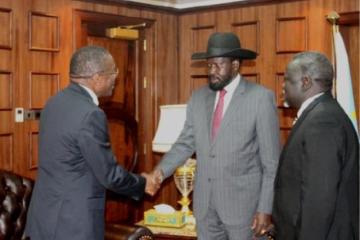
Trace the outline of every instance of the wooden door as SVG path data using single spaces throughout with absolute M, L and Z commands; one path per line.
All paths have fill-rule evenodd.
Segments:
M 136 111 L 136 96 L 135 71 L 136 46 L 134 41 L 111 39 L 104 37 L 97 37 L 87 36 L 87 45 L 96 45 L 101 46 L 109 50 L 112 55 L 119 70 L 119 74 L 116 80 L 116 84 L 112 96 L 100 99 L 100 107 L 103 108 L 108 118 L 110 136 L 113 151 L 119 164 L 128 169 L 132 170 L 137 152 L 137 124 L 135 119 Z M 107 206 L 106 217 L 107 221 L 132 221 L 133 215 L 129 206 L 137 204 L 125 197 L 116 196 L 114 200 L 107 201 Z

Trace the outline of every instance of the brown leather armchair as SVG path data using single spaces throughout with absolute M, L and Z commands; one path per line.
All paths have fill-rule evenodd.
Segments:
M 0 239 L 7 240 L 14 240 L 25 239 L 24 234 L 23 235 L 26 220 L 26 216 L 33 188 L 33 182 L 32 180 L 4 170 L 0 170 Z

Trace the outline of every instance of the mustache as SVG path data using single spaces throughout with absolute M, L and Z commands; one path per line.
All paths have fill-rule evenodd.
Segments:
M 214 75 L 209 75 L 208 78 L 210 80 L 215 80 L 216 79 L 220 81 L 222 80 L 220 76 Z

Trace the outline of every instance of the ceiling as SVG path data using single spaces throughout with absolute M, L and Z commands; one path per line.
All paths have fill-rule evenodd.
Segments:
M 237 2 L 251 2 L 248 0 L 124 0 L 124 2 L 132 2 L 151 5 L 156 6 L 164 7 L 168 7 L 178 9 L 183 9 L 201 7 L 207 6 L 220 5 Z M 253 1 L 257 1 L 255 0 L 250 0 Z

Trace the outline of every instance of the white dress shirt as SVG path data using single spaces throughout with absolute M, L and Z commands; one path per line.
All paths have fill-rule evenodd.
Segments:
M 222 114 L 222 118 L 223 117 L 230 103 L 232 97 L 236 89 L 240 82 L 241 78 L 240 74 L 238 74 L 228 85 L 223 88 L 226 90 L 226 93 L 224 97 L 224 106 Z M 216 94 L 215 102 L 214 107 L 214 112 L 219 99 L 220 93 L 220 91 L 217 91 Z

